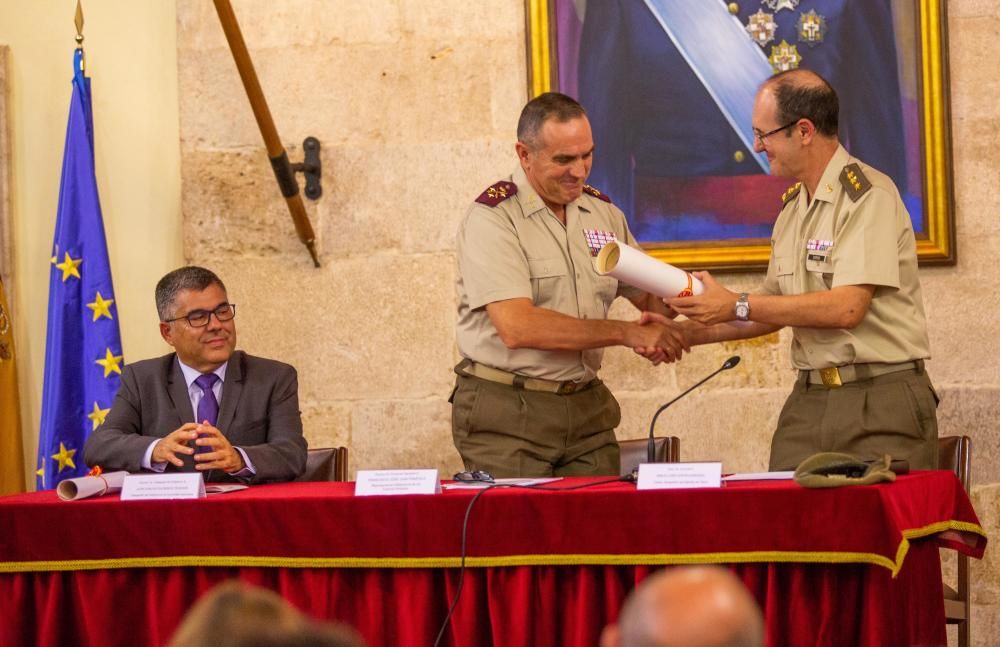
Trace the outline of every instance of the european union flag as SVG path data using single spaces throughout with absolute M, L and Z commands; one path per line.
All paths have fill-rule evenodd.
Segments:
M 73 89 L 65 145 L 50 280 L 44 383 L 38 461 L 37 489 L 53 488 L 62 480 L 83 475 L 88 471 L 83 463 L 81 450 L 87 437 L 104 421 L 120 384 L 122 357 L 120 334 L 94 166 L 93 126 L 90 81 L 83 71 L 83 51 L 77 48 L 74 58 Z

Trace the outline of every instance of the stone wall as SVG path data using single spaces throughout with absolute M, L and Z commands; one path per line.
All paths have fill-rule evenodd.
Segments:
M 449 474 L 461 466 L 450 439 L 448 398 L 455 360 L 454 232 L 466 206 L 483 188 L 512 170 L 515 118 L 526 97 L 524 1 L 406 0 L 272 2 L 248 0 L 233 2 L 274 115 L 293 162 L 301 156 L 301 139 L 315 135 L 323 144 L 324 197 L 309 206 L 324 267 L 315 270 L 296 238 L 266 162 L 263 147 L 211 3 L 179 0 L 177 12 L 185 258 L 218 269 L 239 307 L 241 348 L 293 362 L 300 371 L 302 408 L 310 444 L 350 446 L 352 469 L 427 466 Z M 991 190 L 1000 178 L 1000 72 L 986 59 L 1000 31 L 1000 11 L 984 0 L 953 0 L 949 5 L 958 265 L 922 271 L 934 358 L 928 367 L 944 398 L 939 411 L 942 433 L 964 433 L 974 437 L 974 496 L 984 522 L 995 536 L 1000 526 L 996 495 L 1000 487 L 1000 440 L 991 423 L 1000 389 L 994 323 L 1000 299 L 992 259 L 1000 241 Z M 738 352 L 744 361 L 662 415 L 658 432 L 680 435 L 685 458 L 723 459 L 727 470 L 765 469 L 771 429 L 793 378 L 787 358 L 788 332 L 759 340 L 698 349 L 678 365 L 653 369 L 626 349 L 610 349 L 603 374 L 623 405 L 622 438 L 643 436 L 654 408 Z M 986 561 L 975 564 L 975 643 L 984 645 L 999 626 L 1000 568 L 989 551 Z M 719 276 L 729 286 L 755 289 L 763 278 L 760 273 Z M 616 304 L 617 316 L 632 317 L 631 305 Z

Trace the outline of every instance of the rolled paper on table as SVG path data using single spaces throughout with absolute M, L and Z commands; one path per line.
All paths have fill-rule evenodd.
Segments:
M 662 298 L 668 299 L 685 296 L 700 295 L 704 289 L 702 282 L 687 272 L 676 267 L 658 260 L 628 245 L 613 240 L 605 245 L 600 251 L 596 259 L 596 268 L 599 274 L 611 276 L 623 282 Z
M 117 492 L 122 489 L 124 478 L 129 473 L 126 471 L 116 471 L 93 476 L 87 476 L 64 480 L 57 485 L 57 494 L 61 500 L 77 500 L 100 495 Z

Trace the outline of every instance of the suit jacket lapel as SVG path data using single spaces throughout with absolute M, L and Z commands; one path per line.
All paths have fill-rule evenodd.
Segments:
M 171 354 L 165 370 L 168 395 L 178 416 L 178 427 L 187 422 L 195 422 L 193 410 L 187 385 L 175 354 Z
M 233 438 L 230 429 L 244 385 L 245 355 L 242 351 L 236 351 L 230 359 L 226 372 L 226 377 L 223 388 L 217 427 L 229 438 Z

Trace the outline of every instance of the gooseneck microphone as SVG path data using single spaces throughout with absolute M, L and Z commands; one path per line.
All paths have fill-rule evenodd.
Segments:
M 740 356 L 732 356 L 725 361 L 722 366 L 692 386 L 670 401 L 658 408 L 653 417 L 650 425 L 647 448 L 647 456 L 649 464 L 655 462 L 655 451 L 654 430 L 656 421 L 659 415 L 666 409 L 674 403 L 724 370 L 728 370 L 739 364 L 740 360 Z

